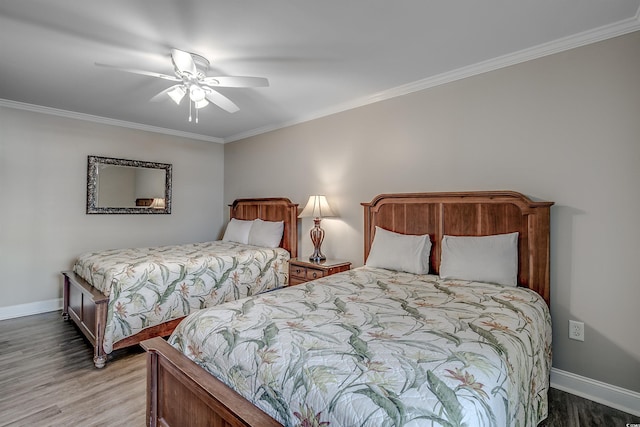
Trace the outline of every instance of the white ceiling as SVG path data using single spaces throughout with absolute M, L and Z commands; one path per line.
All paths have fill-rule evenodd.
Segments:
M 0 11 L 0 105 L 76 117 L 219 142 L 227 142 L 494 69 L 640 29 L 639 0 L 227 0 L 1 0 Z M 188 123 L 188 102 L 177 106 L 170 100 L 154 103 L 148 100 L 173 82 L 94 66 L 96 62 L 169 74 L 174 74 L 169 54 L 172 47 L 202 55 L 211 61 L 210 75 L 249 75 L 269 78 L 270 88 L 220 88 L 241 110 L 233 115 L 213 105 L 200 110 L 200 123 Z

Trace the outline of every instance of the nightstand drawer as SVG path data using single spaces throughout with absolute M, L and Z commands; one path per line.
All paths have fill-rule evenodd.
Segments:
M 325 275 L 323 270 L 303 267 L 295 265 L 292 265 L 290 275 L 293 277 L 302 279 L 307 280 L 312 280 L 323 277 Z
M 325 276 L 324 271 L 310 268 L 306 268 L 306 279 L 308 280 L 312 280 L 320 278 Z
M 301 279 L 306 280 L 306 273 L 307 269 L 304 267 L 296 266 L 292 265 L 290 268 L 290 276 L 293 277 Z

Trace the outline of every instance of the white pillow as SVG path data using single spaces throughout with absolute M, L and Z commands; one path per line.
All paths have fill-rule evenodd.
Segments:
M 428 274 L 429 270 L 429 259 L 431 248 L 431 243 L 429 235 L 407 235 L 393 232 L 376 226 L 374 238 L 369 255 L 366 261 L 366 265 L 370 267 L 375 267 L 418 274 Z
M 222 239 L 224 241 L 238 242 L 236 243 L 248 244 L 249 236 L 252 225 L 254 221 L 240 220 L 232 218 L 228 224 Z
M 464 236 L 444 236 L 442 240 L 440 275 L 442 279 L 454 279 L 493 283 L 511 286 L 517 286 L 518 263 L 518 232 L 506 234 L 474 237 Z
M 255 219 L 251 228 L 248 239 L 248 244 L 263 247 L 275 248 L 279 246 L 282 239 L 284 228 L 284 221 L 264 221 L 260 219 Z

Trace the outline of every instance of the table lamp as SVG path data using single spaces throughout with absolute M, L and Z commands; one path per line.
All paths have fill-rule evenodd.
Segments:
M 311 195 L 305 207 L 299 215 L 300 218 L 307 217 L 313 217 L 314 221 L 314 226 L 310 231 L 310 235 L 312 242 L 314 245 L 314 253 L 309 257 L 310 261 L 314 261 L 317 262 L 326 260 L 326 258 L 321 251 L 321 245 L 324 239 L 325 231 L 320 227 L 320 223 L 323 217 L 331 217 L 336 216 L 330 207 L 325 196 L 323 195 Z

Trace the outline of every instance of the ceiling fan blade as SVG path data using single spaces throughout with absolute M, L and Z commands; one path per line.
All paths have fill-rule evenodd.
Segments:
M 269 87 L 269 82 L 267 78 L 259 77 L 230 76 L 220 76 L 218 77 L 206 77 L 200 81 L 202 83 L 210 86 L 219 87 Z
M 205 96 L 207 100 L 230 113 L 234 113 L 239 111 L 239 107 L 228 98 L 220 93 L 214 90 L 207 87 L 205 90 L 206 93 Z
M 172 49 L 171 53 L 172 61 L 177 72 L 181 75 L 186 74 L 192 76 L 196 76 L 197 72 L 196 65 L 190 53 L 176 49 Z
M 99 63 L 95 63 L 96 66 L 113 69 L 126 72 L 142 75 L 158 78 L 176 82 L 180 82 L 183 80 L 177 77 L 149 71 L 127 68 L 119 67 L 106 64 Z

